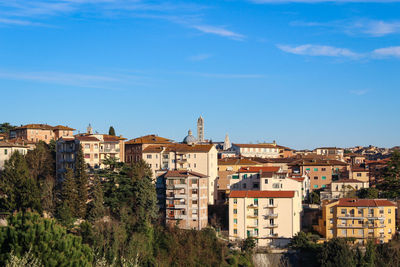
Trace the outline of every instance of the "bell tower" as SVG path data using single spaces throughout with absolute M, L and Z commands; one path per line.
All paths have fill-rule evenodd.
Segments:
M 198 142 L 204 142 L 204 120 L 201 115 L 197 121 L 197 136 Z

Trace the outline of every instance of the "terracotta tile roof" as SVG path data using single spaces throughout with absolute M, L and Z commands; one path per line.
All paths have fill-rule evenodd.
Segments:
M 250 160 L 251 159 L 243 158 L 223 158 L 218 160 L 218 165 L 255 165 L 259 164 L 258 162 Z
M 83 135 L 79 136 L 75 136 L 76 139 L 80 141 L 94 141 L 98 142 L 101 141 L 97 138 L 93 136 L 88 136 Z
M 360 167 L 353 167 L 350 169 L 354 172 L 369 172 L 369 169 L 367 169 Z
M 280 168 L 281 167 L 263 167 L 265 166 L 260 167 L 254 166 L 250 166 L 252 167 L 241 167 L 239 170 L 239 172 L 247 173 L 258 172 L 278 172 Z
M 271 144 L 231 144 L 234 146 L 246 148 L 278 148 L 277 145 Z
M 363 183 L 365 182 L 354 179 L 340 179 L 342 180 L 332 181 L 332 183 Z
M 125 140 L 127 139 L 120 136 L 116 136 L 108 135 L 104 134 L 103 136 L 103 140 L 107 142 L 114 142 L 112 141 L 119 142 L 121 140 Z
M 0 141 L 0 147 L 28 147 L 23 145 L 22 144 L 14 143 L 4 141 Z
M 308 159 L 302 158 L 304 159 L 299 159 L 292 162 L 287 165 L 292 166 L 300 165 L 305 166 L 347 166 L 348 164 L 344 162 L 338 160 L 330 159 L 318 159 L 316 158 L 312 159 Z
M 142 150 L 142 153 L 159 153 L 163 150 L 163 146 L 162 146 L 151 145 L 147 147 Z
M 28 125 L 21 126 L 14 129 L 33 129 L 50 130 L 73 130 L 71 131 L 75 130 L 75 129 L 65 126 L 60 125 L 54 126 L 55 127 L 46 124 L 26 124 Z
M 132 139 L 126 142 L 125 144 L 164 144 L 171 143 L 172 140 L 166 138 L 160 137 L 156 135 L 152 134 L 153 135 L 148 135 Z
M 214 146 L 211 144 L 197 144 L 193 145 L 181 144 L 171 144 L 166 146 L 166 150 L 167 152 L 171 151 L 182 152 L 209 152 Z
M 167 178 L 170 177 L 184 177 L 186 178 L 190 176 L 195 176 L 200 178 L 204 178 L 209 177 L 203 174 L 191 171 L 185 170 L 171 170 L 162 175 Z
M 254 191 L 251 190 L 247 191 L 231 191 L 230 195 L 228 196 L 231 198 L 280 198 L 293 198 L 295 194 L 295 191 Z
M 341 198 L 343 199 L 339 199 L 339 201 L 337 205 L 339 207 L 372 207 L 391 206 L 396 206 L 396 204 L 392 202 L 385 199 L 363 199 Z
M 53 129 L 58 130 L 64 130 L 72 131 L 76 130 L 67 126 L 59 125 L 55 126 L 54 125 Z

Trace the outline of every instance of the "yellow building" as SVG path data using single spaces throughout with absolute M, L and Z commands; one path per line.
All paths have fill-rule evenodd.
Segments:
M 368 239 L 373 239 L 380 243 L 388 242 L 392 237 L 395 232 L 395 220 L 396 206 L 393 202 L 383 199 L 363 199 L 344 198 L 334 201 L 325 201 L 322 205 L 322 216 L 318 221 L 318 225 L 314 227 L 320 234 L 328 240 L 335 237 L 354 237 L 358 243 L 365 244 Z

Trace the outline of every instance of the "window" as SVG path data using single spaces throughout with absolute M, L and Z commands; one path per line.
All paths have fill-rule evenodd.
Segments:
M 320 187 L 325 188 L 326 188 L 326 185 L 325 184 Z
M 196 163 L 194 163 L 194 168 L 196 168 Z
M 312 170 L 317 171 L 318 171 L 318 168 L 315 168 Z
M 6 155 L 8 154 L 8 150 L 6 148 L 4 151 L 5 156 Z
M 269 203 L 270 205 L 274 205 L 274 199 L 269 199 Z
M 253 202 L 255 204 L 253 205 L 258 205 L 258 198 L 255 198 Z
M 243 179 L 247 179 L 247 174 L 244 174 L 243 177 Z
M 322 180 L 326 180 L 326 176 L 322 176 Z
M 342 235 L 345 236 L 346 236 L 346 230 L 342 230 Z
M 334 208 L 330 208 L 330 213 L 333 214 L 334 210 Z
M 274 183 L 273 186 L 273 188 L 280 188 L 280 184 L 278 183 Z
M 314 176 L 314 180 L 318 180 L 318 176 Z
M 237 175 L 232 175 L 232 177 L 231 175 L 232 179 L 239 179 L 239 176 Z
M 192 189 L 192 194 L 198 194 L 198 193 L 197 189 Z
M 196 200 L 192 200 L 192 205 L 197 205 L 198 203 L 198 201 Z
M 152 155 L 147 155 L 146 157 L 147 159 L 151 159 L 152 157 Z
M 237 219 L 233 219 L 234 224 L 237 224 Z
M 237 229 L 234 229 L 234 233 L 236 236 L 237 232 Z
M 259 188 L 259 184 L 258 183 L 254 183 L 253 186 L 253 188 Z
M 346 214 L 346 209 L 341 209 L 341 214 Z
M 90 154 L 85 154 L 85 158 L 88 159 L 90 159 Z
M 234 209 L 233 212 L 235 214 L 237 214 L 237 209 Z
M 388 224 L 391 224 L 391 219 L 388 219 Z
M 256 235 L 257 236 L 259 232 L 258 233 L 258 229 L 254 229 L 254 235 Z
M 361 177 L 361 173 L 357 173 L 357 177 Z
M 321 171 L 326 171 L 326 168 L 321 168 Z
M 268 184 L 268 179 L 265 179 L 264 182 L 266 184 Z
M 85 149 L 90 149 L 90 144 L 85 144 Z
M 329 232 L 328 230 L 329 234 L 333 235 L 333 230 L 329 230 Z
M 310 168 L 306 168 L 306 171 L 310 171 Z
M 237 204 L 237 199 L 235 197 L 233 200 L 234 205 L 235 204 Z
M 97 159 L 98 159 L 98 154 L 94 154 L 94 158 Z
M 318 185 L 314 185 L 314 188 L 318 188 Z
M 258 216 L 258 209 L 254 209 L 254 216 Z M 257 219 L 257 221 L 258 221 L 258 220 Z M 257 224 L 258 226 L 258 223 Z
M 329 221 L 330 224 L 333 224 L 334 222 L 335 221 L 331 218 Z
M 391 209 L 388 209 L 388 214 L 391 214 Z
M 196 154 L 194 154 L 193 157 L 196 158 Z
M 243 186 L 244 190 L 246 187 L 246 183 L 244 183 Z

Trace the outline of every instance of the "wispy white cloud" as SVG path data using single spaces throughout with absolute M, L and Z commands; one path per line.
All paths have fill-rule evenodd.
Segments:
M 393 47 L 389 47 L 376 49 L 372 52 L 372 55 L 376 57 L 393 57 L 400 58 L 400 46 L 391 46 Z
M 331 46 L 319 45 L 318 45 L 307 44 L 298 46 L 280 45 L 276 46 L 283 51 L 289 53 L 300 55 L 315 56 L 341 57 L 358 58 L 361 56 L 361 55 L 350 50 L 346 48 L 339 48 Z
M 379 37 L 387 35 L 392 34 L 400 33 L 400 21 L 385 21 L 381 20 L 359 19 L 351 19 L 347 20 L 341 20 L 325 22 L 314 22 L 294 21 L 290 23 L 291 26 L 310 27 L 318 27 L 332 29 L 342 32 L 349 35 L 366 35 L 374 37 Z
M 368 90 L 350 90 L 349 93 L 355 95 L 360 96 L 364 95 L 368 93 Z
M 202 61 L 207 59 L 213 56 L 211 54 L 201 53 L 203 54 L 199 54 L 188 57 L 188 60 L 193 61 Z
M 182 74 L 196 76 L 211 78 L 230 79 L 254 79 L 265 78 L 265 75 L 263 74 L 244 74 L 220 73 L 215 73 L 195 72 L 179 72 L 177 73 Z
M 189 27 L 191 27 L 200 31 L 204 33 L 218 35 L 218 36 L 227 37 L 236 40 L 242 40 L 246 37 L 244 35 L 228 30 L 223 27 L 214 26 L 208 25 L 193 25 Z
M 124 84 L 139 84 L 142 78 L 138 76 L 130 75 L 119 74 L 111 75 L 97 75 L 76 73 L 45 71 L 33 72 L 29 71 L 25 72 L 21 71 L 9 71 L 0 69 L 0 79 L 7 80 L 25 81 L 43 83 L 56 84 L 70 86 L 90 88 L 114 88 L 120 86 Z

